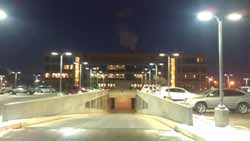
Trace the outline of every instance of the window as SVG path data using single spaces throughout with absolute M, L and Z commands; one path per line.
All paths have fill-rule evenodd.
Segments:
M 108 65 L 107 68 L 109 70 L 125 70 L 125 65 Z
M 186 92 L 184 90 L 175 88 L 174 90 L 173 88 L 173 92 L 184 93 Z
M 50 78 L 50 73 L 45 73 L 45 78 Z
M 52 73 L 52 78 L 60 78 L 60 73 Z M 69 74 L 67 73 L 62 73 L 62 78 L 69 78 Z
M 217 91 L 213 91 L 207 95 L 209 96 L 207 97 L 219 97 L 219 90 L 215 90 Z
M 185 93 L 185 91 L 181 89 L 174 88 L 170 88 L 169 91 L 172 92 Z M 168 92 L 168 89 L 165 90 Z
M 243 93 L 238 91 L 232 90 L 224 90 L 224 95 L 227 96 L 242 96 L 245 94 Z
M 70 65 L 64 65 L 64 70 L 69 70 L 70 69 Z
M 198 56 L 196 60 L 198 64 L 199 62 L 200 64 L 200 58 Z

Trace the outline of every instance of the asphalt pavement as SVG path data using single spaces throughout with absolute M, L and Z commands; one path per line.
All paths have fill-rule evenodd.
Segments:
M 55 121 L 28 127 L 21 129 L 13 130 L 0 134 L 0 140 L 3 141 L 46 141 L 56 141 L 54 140 L 67 141 L 71 140 L 78 141 L 86 140 L 89 141 L 160 141 L 193 141 L 182 134 L 176 132 L 172 129 L 165 125 L 161 122 L 147 115 L 129 114 L 111 114 L 99 115 L 92 117 L 80 117 L 71 119 L 67 119 Z

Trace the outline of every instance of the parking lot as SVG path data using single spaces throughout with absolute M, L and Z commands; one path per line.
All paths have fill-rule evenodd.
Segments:
M 246 113 L 242 114 L 240 113 L 235 109 L 231 111 L 230 110 L 229 119 L 230 125 L 234 127 L 240 128 L 244 128 L 250 129 L 250 110 L 248 107 L 248 113 L 246 109 Z M 214 108 L 210 109 L 208 109 L 206 108 L 201 114 L 194 111 L 194 118 L 200 119 L 203 120 L 203 119 L 209 121 L 214 122 Z M 183 90 L 183 92 L 182 93 L 172 92 L 170 90 L 170 94 L 173 94 L 174 98 L 178 98 L 180 99 L 186 95 L 184 94 L 193 95 L 186 92 L 185 93 L 185 89 L 178 88 L 180 89 L 178 90 Z M 157 96 L 160 98 L 164 98 L 163 96 L 168 94 L 163 91 L 163 93 L 161 92 L 150 92 L 151 89 L 154 90 L 153 86 L 152 88 L 148 90 L 147 89 L 143 90 L 142 88 L 142 91 L 148 92 Z M 219 98 L 219 96 L 214 96 L 214 94 L 211 98 L 208 96 L 204 97 L 205 101 L 206 99 L 206 98 L 211 101 L 212 101 Z M 241 99 L 238 97 L 238 99 L 235 99 L 236 97 L 237 96 L 231 97 L 231 101 L 231 102 L 233 101 L 232 99 L 236 100 L 247 100 L 248 98 L 246 94 L 246 97 L 244 97 Z M 201 95 L 197 95 L 197 96 L 194 94 L 193 100 L 192 97 L 188 98 L 195 101 L 196 100 L 199 98 L 203 98 L 203 97 L 199 96 Z M 182 100 L 176 101 L 173 99 L 172 100 L 178 103 L 185 104 L 187 104 L 186 101 Z M 225 90 L 226 94 L 228 94 L 228 92 L 233 92 L 237 94 L 237 91 Z M 179 97 L 175 97 L 178 95 L 179 95 Z M 176 89 L 177 90 L 176 88 L 172 88 L 172 89 Z M 226 102 L 230 101 L 226 99 L 227 100 Z M 213 90 L 216 91 L 216 90 L 217 89 Z M 213 92 L 212 89 L 211 92 Z M 227 98 L 226 96 L 225 98 Z M 217 101 L 219 101 L 218 99 Z M 188 104 L 190 104 L 189 102 Z M 215 103 L 214 105 L 216 105 Z M 193 106 L 192 104 L 191 106 Z M 206 113 L 203 113 L 204 112 Z

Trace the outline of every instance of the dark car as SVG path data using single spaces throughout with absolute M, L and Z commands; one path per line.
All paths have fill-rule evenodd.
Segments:
M 76 87 L 72 87 L 66 90 L 67 95 L 68 94 L 75 94 L 87 92 L 87 89 L 85 88 Z

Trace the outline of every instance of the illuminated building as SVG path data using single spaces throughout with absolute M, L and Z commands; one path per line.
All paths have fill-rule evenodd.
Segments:
M 79 86 L 80 74 L 80 63 L 85 61 L 88 62 L 88 65 L 83 65 L 82 72 L 82 86 L 87 87 L 92 86 L 104 88 L 141 88 L 145 84 L 149 84 L 149 76 L 145 77 L 149 73 L 145 73 L 145 68 L 152 71 L 151 74 L 151 83 L 154 84 L 155 80 L 155 73 L 153 68 L 148 63 L 163 63 L 163 65 L 159 65 L 158 75 L 159 79 L 166 79 L 160 84 L 167 85 L 166 81 L 167 77 L 167 58 L 163 58 L 158 56 L 158 54 L 136 53 L 117 53 L 115 54 L 86 54 L 78 55 L 79 57 L 69 57 L 65 58 L 62 77 L 64 82 L 64 88 L 72 86 Z M 177 86 L 186 88 L 191 89 L 200 89 L 205 87 L 206 83 L 205 77 L 207 73 L 207 69 L 206 58 L 204 55 L 189 55 L 182 53 L 180 57 L 175 58 L 171 58 L 170 63 L 170 78 L 171 86 Z M 45 79 L 49 84 L 53 85 L 57 88 L 59 84 L 58 78 L 60 77 L 59 68 L 59 58 L 52 56 L 47 55 L 45 62 L 45 71 L 44 75 Z

